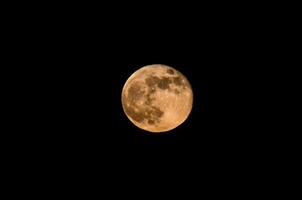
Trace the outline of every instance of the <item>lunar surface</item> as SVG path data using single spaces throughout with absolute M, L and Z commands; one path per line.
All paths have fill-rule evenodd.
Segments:
M 165 132 L 174 129 L 185 121 L 191 112 L 193 101 L 193 94 L 191 86 L 185 76 L 175 69 L 169 66 L 156 64 L 157 65 L 150 65 L 143 67 L 136 71 L 129 77 L 124 86 L 122 92 L 122 105 L 125 113 L 131 122 L 141 129 L 152 132 Z

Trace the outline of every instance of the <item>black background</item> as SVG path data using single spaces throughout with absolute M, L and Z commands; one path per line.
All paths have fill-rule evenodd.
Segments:
M 238 9 L 227 9 L 222 5 L 216 5 L 174 9 L 170 7 L 157 7 L 153 9 L 149 6 L 138 9 L 124 10 L 122 5 L 108 13 L 102 6 L 78 9 L 60 6 L 55 10 L 40 9 L 33 13 L 29 12 L 26 18 L 18 18 L 18 30 L 12 33 L 19 53 L 24 56 L 18 58 L 26 67 L 16 70 L 21 76 L 25 74 L 26 84 L 18 86 L 23 93 L 21 105 L 24 110 L 19 119 L 26 119 L 20 127 L 29 133 L 19 136 L 23 142 L 25 157 L 39 163 L 34 169 L 53 169 L 48 171 L 50 176 L 61 174 L 67 179 L 85 179 L 86 175 L 100 178 L 104 174 L 114 171 L 112 176 L 127 176 L 126 180 L 131 179 L 134 174 L 145 179 L 152 180 L 152 175 L 175 179 L 201 175 L 211 186 L 217 179 L 226 181 L 236 177 L 240 183 L 242 173 L 245 177 L 257 176 L 257 172 L 270 157 L 271 150 L 267 144 L 271 136 L 257 125 L 263 122 L 257 108 L 262 97 L 257 88 L 263 69 L 267 64 L 268 46 L 275 45 L 270 42 L 272 35 L 266 29 L 272 24 L 269 17 L 259 19 L 246 8 Z M 164 64 L 174 67 L 185 75 L 192 85 L 194 96 L 193 109 L 188 119 L 174 130 L 161 134 L 151 134 L 134 126 L 127 118 L 123 111 L 121 103 L 121 94 L 123 86 L 130 75 L 139 68 L 151 64 Z

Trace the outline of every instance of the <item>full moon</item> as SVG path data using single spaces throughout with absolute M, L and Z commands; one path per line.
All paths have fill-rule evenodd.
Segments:
M 142 129 L 147 131 L 156 133 L 169 131 L 177 127 L 185 121 L 189 115 L 192 109 L 193 99 L 193 94 L 191 86 L 189 82 L 185 76 L 175 69 L 169 66 L 157 64 L 152 65 L 148 65 L 137 70 L 129 77 L 124 86 L 122 92 L 122 103 L 123 109 L 127 117 L 133 124 Z

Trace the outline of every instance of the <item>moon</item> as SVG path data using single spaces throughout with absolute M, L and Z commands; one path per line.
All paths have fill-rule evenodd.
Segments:
M 125 113 L 128 118 L 133 124 L 142 129 L 147 131 L 156 133 L 169 131 L 176 128 L 187 119 L 192 109 L 193 101 L 193 92 L 190 83 L 184 75 L 170 66 L 158 64 L 148 65 L 141 68 L 134 72 L 127 80 L 122 90 L 122 106 Z

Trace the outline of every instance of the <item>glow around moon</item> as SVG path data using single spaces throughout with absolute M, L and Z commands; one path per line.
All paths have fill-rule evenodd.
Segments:
M 130 121 L 138 127 L 147 131 L 154 132 L 165 132 L 174 129 L 185 121 L 191 112 L 193 101 L 193 94 L 191 86 L 185 76 L 175 69 L 169 66 L 156 64 L 157 65 L 149 65 L 141 68 L 135 72 L 129 77 L 124 86 L 122 92 L 122 105 L 125 113 Z

